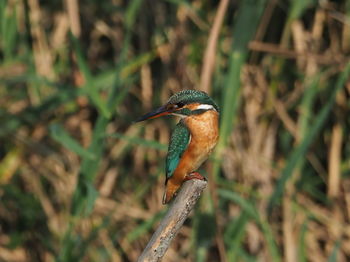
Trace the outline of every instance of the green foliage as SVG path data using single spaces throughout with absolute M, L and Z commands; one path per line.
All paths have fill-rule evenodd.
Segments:
M 278 182 L 275 190 L 271 197 L 270 204 L 270 210 L 273 204 L 277 202 L 281 196 L 283 192 L 285 184 L 292 174 L 295 167 L 297 167 L 299 161 L 304 157 L 307 150 L 311 144 L 314 140 L 319 131 L 321 130 L 322 126 L 326 120 L 334 103 L 337 92 L 344 86 L 346 80 L 348 79 L 350 71 L 350 64 L 348 64 L 343 73 L 339 77 L 335 87 L 330 87 L 331 91 L 328 102 L 324 105 L 322 109 L 316 117 L 315 115 L 315 119 L 310 125 L 312 126 L 298 146 L 292 152 L 290 156 L 287 161 L 285 168 L 281 173 L 281 177 Z M 307 92 L 305 96 L 309 95 Z
M 96 159 L 93 153 L 86 150 L 63 129 L 62 126 L 56 124 L 52 124 L 50 127 L 51 135 L 53 139 L 60 143 L 68 149 L 75 153 L 84 158 L 87 158 L 92 160 Z
M 1 261 L 135 261 L 166 211 L 161 203 L 166 154 L 170 132 L 175 126 L 175 121 L 164 118 L 136 124 L 132 121 L 168 100 L 173 93 L 185 89 L 201 89 L 199 82 L 203 58 L 220 1 L 191 1 L 179 0 L 157 1 L 88 1 L 79 3 L 77 12 L 56 1 L 18 1 L 2 0 L 0 4 L 0 185 Z M 288 1 L 244 0 L 229 4 L 218 36 L 214 72 L 210 95 L 220 108 L 220 137 L 207 171 L 209 186 L 197 207 L 171 246 L 172 252 L 163 261 L 293 261 L 291 254 L 300 262 L 320 258 L 330 261 L 348 260 L 350 256 L 346 241 L 350 236 L 345 229 L 349 219 L 347 206 L 350 168 L 349 119 L 350 30 L 347 19 L 350 11 L 349 1 Z
M 14 54 L 14 49 L 16 46 L 15 42 L 16 42 L 18 36 L 17 27 L 17 23 L 16 14 L 17 16 L 16 8 L 6 9 L 8 0 L 4 0 L 0 2 L 0 19 L 1 23 L 0 30 L 1 48 L 3 52 L 4 62 L 7 62 L 13 58 Z

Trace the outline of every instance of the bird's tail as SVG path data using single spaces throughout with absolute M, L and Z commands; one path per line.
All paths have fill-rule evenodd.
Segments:
M 168 204 L 172 199 L 175 195 L 180 186 L 181 185 L 179 185 L 175 183 L 170 179 L 169 181 L 168 179 L 165 190 L 163 197 L 163 199 L 162 203 L 164 204 Z

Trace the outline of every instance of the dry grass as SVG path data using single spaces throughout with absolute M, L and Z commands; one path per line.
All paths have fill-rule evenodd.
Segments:
M 189 88 L 206 89 L 222 108 L 221 137 L 217 150 L 202 172 L 209 177 L 209 186 L 196 211 L 186 223 L 165 256 L 164 261 L 350 261 L 350 173 L 349 108 L 350 6 L 348 1 L 228 1 L 96 1 L 71 1 L 5 0 L 0 3 L 0 142 L 0 261 L 135 261 L 142 251 L 166 208 L 161 203 L 164 179 L 164 163 L 170 131 L 174 124 L 174 120 L 160 119 L 132 126 L 132 121 L 148 110 L 165 102 L 172 93 Z

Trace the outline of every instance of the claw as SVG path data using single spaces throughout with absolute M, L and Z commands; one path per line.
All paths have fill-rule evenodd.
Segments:
M 207 179 L 201 175 L 201 174 L 197 172 L 192 172 L 194 173 L 187 174 L 185 177 L 184 181 L 193 180 L 191 179 L 196 179 L 200 180 L 207 181 Z

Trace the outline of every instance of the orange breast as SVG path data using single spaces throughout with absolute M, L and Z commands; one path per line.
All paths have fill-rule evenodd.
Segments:
M 184 119 L 186 125 L 189 129 L 191 134 L 191 140 L 187 149 L 180 160 L 179 164 L 175 171 L 172 179 L 176 181 L 172 181 L 181 184 L 184 179 L 186 175 L 191 173 L 198 169 L 201 164 L 206 160 L 214 148 L 218 140 L 218 122 L 219 116 L 217 112 L 211 110 L 199 115 L 190 116 Z

